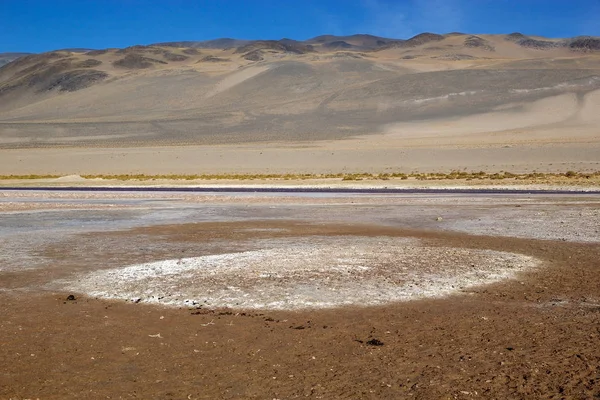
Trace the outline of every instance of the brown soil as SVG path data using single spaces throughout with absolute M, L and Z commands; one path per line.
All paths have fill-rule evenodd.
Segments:
M 286 398 L 484 398 L 488 399 L 529 398 L 583 399 L 600 398 L 600 273 L 600 245 L 400 230 L 369 226 L 317 225 L 262 221 L 239 223 L 211 223 L 142 228 L 121 232 L 83 235 L 46 252 L 61 267 L 58 276 L 83 267 L 73 255 L 77 247 L 107 239 L 121 244 L 105 256 L 108 263 L 128 253 L 121 250 L 147 243 L 191 244 L 202 241 L 254 237 L 329 235 L 417 236 L 434 245 L 513 251 L 543 259 L 545 268 L 525 274 L 522 280 L 488 286 L 449 298 L 393 304 L 384 307 L 295 312 L 249 312 L 201 308 L 169 309 L 119 301 L 105 301 L 82 297 L 75 293 L 33 292 L 27 289 L 0 292 L 3 318 L 0 322 L 0 357 L 3 367 L 0 377 L 0 398 L 142 398 L 147 399 Z M 57 273 L 41 270 L 0 275 L 4 287 L 25 287 L 56 277 Z M 162 254 L 146 254 L 151 258 Z

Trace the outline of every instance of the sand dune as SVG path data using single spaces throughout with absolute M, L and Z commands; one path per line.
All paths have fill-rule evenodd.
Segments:
M 595 90 L 585 95 L 584 100 L 583 106 L 580 111 L 579 118 L 584 122 L 592 124 L 598 129 L 598 124 L 600 124 L 600 90 Z
M 461 117 L 410 123 L 398 123 L 386 127 L 386 133 L 403 138 L 425 138 L 438 136 L 459 135 L 470 135 L 480 133 L 498 132 L 544 126 L 564 122 L 575 116 L 581 108 L 578 103 L 577 98 L 574 94 L 564 94 L 547 98 L 528 103 L 511 105 L 511 108 L 501 111 L 477 114 Z

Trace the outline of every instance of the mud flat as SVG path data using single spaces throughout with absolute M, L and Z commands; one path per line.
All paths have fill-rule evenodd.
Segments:
M 0 190 L 0 296 L 2 308 L 0 356 L 5 366 L 0 378 L 0 398 L 140 397 L 145 398 L 445 398 L 520 398 L 551 397 L 592 398 L 599 395 L 600 335 L 600 195 L 480 194 L 188 193 L 99 192 L 27 192 Z

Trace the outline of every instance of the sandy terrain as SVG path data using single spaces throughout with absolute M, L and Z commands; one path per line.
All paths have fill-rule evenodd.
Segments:
M 313 144 L 309 146 L 296 146 L 284 145 L 208 146 L 117 148 L 93 148 L 0 150 L 2 175 L 45 174 L 69 175 L 74 174 L 228 174 L 309 173 L 372 172 L 446 172 L 457 170 L 496 172 L 505 171 L 516 173 L 537 171 L 541 172 L 600 171 L 600 147 L 594 143 L 509 146 L 479 146 L 475 148 L 452 148 L 394 147 L 392 143 L 381 141 L 344 141 Z
M 599 315 L 600 200 L 598 195 L 455 195 L 244 194 L 37 192 L 2 191 L 0 198 L 0 297 L 2 301 L 0 397 L 5 398 L 215 398 L 549 398 L 592 398 L 599 395 Z

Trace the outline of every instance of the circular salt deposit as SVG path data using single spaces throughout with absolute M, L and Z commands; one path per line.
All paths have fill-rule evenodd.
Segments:
M 90 273 L 73 282 L 63 282 L 64 287 L 95 297 L 122 299 L 134 299 L 171 306 L 202 305 L 217 307 L 264 309 L 293 309 L 337 307 L 347 305 L 369 306 L 408 300 L 449 295 L 465 288 L 511 278 L 518 272 L 538 265 L 538 259 L 514 253 L 458 248 L 424 246 L 414 239 L 379 237 L 347 237 L 296 238 L 264 243 L 264 249 L 250 251 L 157 261 Z

